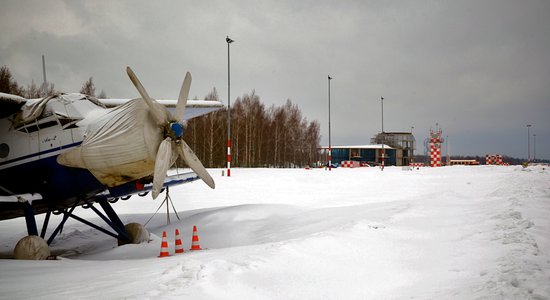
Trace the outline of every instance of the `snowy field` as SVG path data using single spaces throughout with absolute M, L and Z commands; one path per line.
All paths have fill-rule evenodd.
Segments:
M 58 261 L 32 261 L 0 260 L 0 299 L 72 299 L 76 298 L 105 299 L 451 299 L 550 299 L 550 173 L 548 167 L 454 166 L 405 171 L 397 167 L 388 167 L 382 172 L 377 168 L 316 170 L 293 169 L 232 169 L 232 178 L 222 177 L 221 170 L 209 170 L 216 181 L 217 189 L 212 191 L 201 181 L 171 189 L 171 196 L 181 219 L 171 216 L 172 223 L 166 226 L 166 209 L 162 209 L 147 226 L 151 233 L 151 243 L 118 247 L 114 239 L 72 220 L 53 244 L 52 251 L 60 256 Z M 149 197 L 136 197 L 113 204 L 124 222 L 147 222 L 164 198 L 162 194 L 155 202 Z M 0 222 L 0 256 L 9 256 L 17 241 L 26 234 L 24 219 Z M 180 229 L 186 253 L 166 258 L 158 258 L 162 232 L 167 231 L 171 255 L 174 250 L 174 230 Z M 197 225 L 202 251 L 189 252 L 193 225 Z M 79 208 L 79 213 L 89 217 L 97 224 L 104 224 L 92 211 Z

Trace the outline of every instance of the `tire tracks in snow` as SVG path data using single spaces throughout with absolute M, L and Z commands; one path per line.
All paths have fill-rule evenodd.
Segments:
M 503 202 L 498 210 L 491 215 L 490 219 L 495 222 L 492 240 L 500 245 L 504 250 L 503 255 L 496 259 L 497 269 L 491 271 L 489 277 L 477 291 L 485 295 L 488 290 L 493 295 L 489 297 L 521 299 L 550 299 L 550 278 L 546 273 L 548 266 L 548 260 L 545 266 L 540 264 L 546 260 L 540 258 L 541 252 L 536 240 L 529 232 L 535 225 L 533 221 L 524 217 L 521 211 L 525 201 L 529 201 L 542 191 L 535 191 L 522 175 L 515 178 L 521 182 L 512 184 L 504 182 L 493 192 L 488 195 Z M 480 276 L 485 276 L 488 274 L 483 272 Z M 538 285 L 542 282 L 547 284 Z

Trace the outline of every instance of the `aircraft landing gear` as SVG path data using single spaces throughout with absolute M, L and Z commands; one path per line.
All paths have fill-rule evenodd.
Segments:
M 34 235 L 30 235 L 21 239 L 16 245 L 14 249 L 14 258 L 16 259 L 37 260 L 41 260 L 46 259 L 51 255 L 50 250 L 48 244 L 41 237 Z
M 31 202 L 27 201 L 20 204 L 23 206 L 27 227 L 27 231 L 29 235 L 19 240 L 14 249 L 14 258 L 17 259 L 36 260 L 40 260 L 47 259 L 51 255 L 48 243 L 42 237 L 38 236 L 38 232 L 33 209 Z
M 130 240 L 118 239 L 118 246 L 124 245 L 127 244 L 139 244 L 143 242 L 149 242 L 150 238 L 150 234 L 149 233 L 144 226 L 144 225 L 137 223 L 129 223 L 124 226 L 125 229 L 130 238 Z
M 38 229 L 36 223 L 34 210 L 32 206 L 29 202 L 22 203 L 22 209 L 24 210 L 27 227 L 28 235 L 20 240 L 14 249 L 14 258 L 36 260 L 47 259 L 51 257 L 49 245 L 62 230 L 67 220 L 71 218 L 102 232 L 117 239 L 119 246 L 127 244 L 138 244 L 144 242 L 148 242 L 150 237 L 149 233 L 142 224 L 136 223 L 131 223 L 124 225 L 117 214 L 111 206 L 107 198 L 99 198 L 94 200 L 103 208 L 104 213 L 95 207 L 93 202 L 85 201 L 84 205 L 80 202 L 75 202 L 71 208 L 58 211 L 48 210 L 44 222 L 40 236 L 38 236 Z M 114 232 L 108 230 L 78 216 L 73 213 L 75 209 L 79 204 L 85 209 L 92 209 Z M 63 218 L 59 224 L 51 234 L 47 241 L 44 240 L 49 222 L 52 213 L 55 214 L 62 214 Z

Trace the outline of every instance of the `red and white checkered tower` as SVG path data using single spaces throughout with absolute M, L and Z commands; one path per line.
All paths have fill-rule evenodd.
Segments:
M 430 129 L 430 141 L 429 145 L 430 149 L 430 167 L 441 167 L 442 163 L 441 152 L 442 137 L 442 133 L 441 128 L 438 128 L 436 132 Z
M 487 154 L 486 157 L 486 165 L 504 165 L 502 157 L 502 155 L 498 154 Z

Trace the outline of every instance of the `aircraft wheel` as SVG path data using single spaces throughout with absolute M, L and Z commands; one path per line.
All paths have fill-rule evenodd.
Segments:
M 132 244 L 139 244 L 143 242 L 148 242 L 150 237 L 150 235 L 146 228 L 141 224 L 137 223 L 130 223 L 125 225 L 125 229 L 132 241 L 128 242 L 123 240 L 118 239 L 118 244 L 119 246 L 131 243 Z
M 17 243 L 14 249 L 14 259 L 38 260 L 42 260 L 47 259 L 50 255 L 50 250 L 48 244 L 40 236 L 31 235 L 23 238 Z

